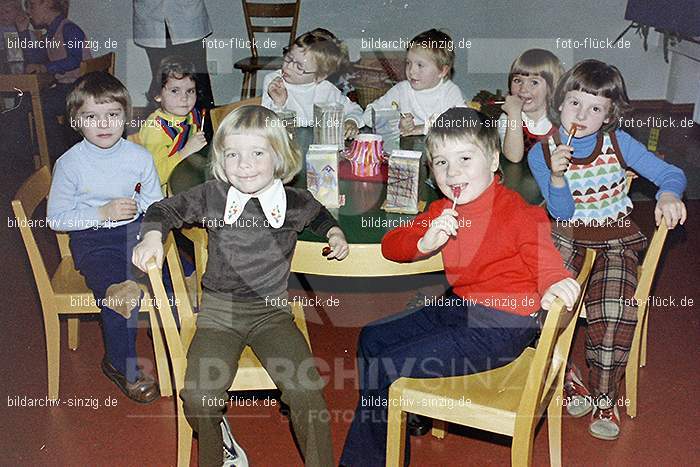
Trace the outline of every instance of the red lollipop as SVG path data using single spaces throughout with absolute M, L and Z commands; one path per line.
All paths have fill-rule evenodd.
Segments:
M 460 185 L 456 185 L 451 187 L 453 195 L 453 202 L 452 209 L 454 209 L 456 205 L 457 201 L 461 194 L 462 187 Z
M 135 199 L 136 195 L 139 194 L 140 194 L 141 188 L 141 184 L 140 182 L 136 184 L 134 190 L 134 194 L 132 195 L 132 199 Z
M 332 252 L 331 247 L 327 246 L 325 246 L 322 251 L 322 256 L 327 256 Z

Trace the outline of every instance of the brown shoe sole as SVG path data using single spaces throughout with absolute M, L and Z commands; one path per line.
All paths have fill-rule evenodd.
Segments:
M 109 363 L 106 357 L 102 359 L 101 367 L 103 372 L 127 397 L 135 402 L 143 404 L 147 404 L 152 402 L 159 398 L 158 386 L 156 382 L 146 380 L 143 376 L 134 383 L 128 383 L 125 377 Z M 139 390 L 147 383 L 152 383 L 152 387 L 144 390 Z

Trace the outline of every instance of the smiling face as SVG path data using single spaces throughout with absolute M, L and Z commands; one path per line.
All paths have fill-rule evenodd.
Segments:
M 545 114 L 547 101 L 547 84 L 544 78 L 538 75 L 530 75 L 514 74 L 511 80 L 510 87 L 510 95 L 518 96 L 523 102 L 523 106 L 522 110 L 532 119 L 537 119 Z
M 423 90 L 432 88 L 438 85 L 442 79 L 446 76 L 449 71 L 448 65 L 440 68 L 427 50 L 421 47 L 412 47 L 407 53 L 405 70 L 406 76 L 411 86 L 415 90 Z
M 75 126 L 80 129 L 84 137 L 91 143 L 103 149 L 108 149 L 118 142 L 122 135 L 124 130 L 125 120 L 125 112 L 123 106 L 116 101 L 97 103 L 93 97 L 88 97 L 83 105 L 76 114 L 76 119 Z
M 155 101 L 159 103 L 161 107 L 164 111 L 177 116 L 186 116 L 194 108 L 197 98 L 195 81 L 188 76 L 180 79 L 173 77 L 169 77 L 166 83 L 163 87 L 158 95 L 154 97 Z
M 605 124 L 609 122 L 609 115 L 611 107 L 611 99 L 579 91 L 568 91 L 565 96 L 562 103 L 559 108 L 561 125 L 568 133 L 573 122 L 577 125 L 576 137 L 581 138 L 596 133 Z
M 459 187 L 460 193 L 456 203 L 461 204 L 468 203 L 479 197 L 488 187 L 494 179 L 494 173 L 498 167 L 498 153 L 488 155 L 478 146 L 465 140 L 455 140 L 437 144 L 432 156 L 432 169 L 436 182 L 444 195 L 454 201 L 453 188 Z
M 235 188 L 244 193 L 257 195 L 272 185 L 275 178 L 275 163 L 277 156 L 266 138 L 259 135 L 249 134 L 245 135 L 239 134 L 233 134 L 224 137 L 224 172 L 228 180 Z
M 293 45 L 284 57 L 282 69 L 282 76 L 285 82 L 298 85 L 305 84 L 309 84 L 318 81 L 322 81 L 326 77 L 316 77 L 318 67 L 312 54 L 303 48 Z

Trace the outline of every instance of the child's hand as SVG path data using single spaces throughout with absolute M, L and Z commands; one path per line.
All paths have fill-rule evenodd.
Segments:
M 164 252 L 162 242 L 162 234 L 158 231 L 149 231 L 144 235 L 142 240 L 134 247 L 132 255 L 132 263 L 138 268 L 144 272 L 147 272 L 147 263 L 151 258 L 155 258 L 156 264 L 162 269 Z
M 569 167 L 574 147 L 561 144 L 551 153 L 551 165 L 552 175 L 556 177 L 563 177 L 563 175 Z
M 197 152 L 207 145 L 207 141 L 205 136 L 204 131 L 200 130 L 191 136 L 183 148 L 180 152 L 183 158 L 187 157 Z
M 344 124 L 344 135 L 345 139 L 352 139 L 359 134 L 359 129 L 355 121 L 351 120 L 346 120 Z
M 29 74 L 42 73 L 47 73 L 47 69 L 45 65 L 41 64 L 27 64 L 25 67 L 25 73 Z
M 405 114 L 401 114 L 399 125 L 400 132 L 401 136 L 405 136 L 409 135 L 414 131 L 415 127 L 414 117 L 410 112 Z
M 446 243 L 450 236 L 456 236 L 458 227 L 457 218 L 458 214 L 456 210 L 449 208 L 442 211 L 440 216 L 432 220 L 429 228 L 424 235 L 418 242 L 418 249 L 423 253 L 429 253 L 435 251 Z
M 283 107 L 287 100 L 288 96 L 287 91 L 282 78 L 278 77 L 272 81 L 268 87 L 268 94 L 276 105 L 279 107 Z
M 116 198 L 97 209 L 101 220 L 104 221 L 110 220 L 111 221 L 120 221 L 134 218 L 138 211 L 137 203 L 134 199 L 128 198 Z
M 672 230 L 680 221 L 681 226 L 685 222 L 687 214 L 686 208 L 684 204 L 675 194 L 669 192 L 665 192 L 660 195 L 655 208 L 655 217 L 656 225 L 659 226 L 662 214 L 666 221 L 667 227 Z
M 502 106 L 502 111 L 506 113 L 510 118 L 519 120 L 521 117 L 522 108 L 524 103 L 518 96 L 513 95 L 509 95 L 505 97 L 505 102 Z
M 567 278 L 555 283 L 549 287 L 543 296 L 540 303 L 541 308 L 545 310 L 549 310 L 555 298 L 560 298 L 568 309 L 572 309 L 580 292 L 580 286 L 577 281 L 571 278 Z
M 338 260 L 342 260 L 347 257 L 349 251 L 349 247 L 343 232 L 339 227 L 332 227 L 328 232 L 327 236 L 328 238 L 328 243 L 331 248 L 330 253 L 325 257 L 328 259 L 335 258 Z

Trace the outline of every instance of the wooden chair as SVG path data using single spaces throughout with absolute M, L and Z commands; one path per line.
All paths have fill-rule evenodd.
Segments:
M 392 384 L 389 391 L 386 466 L 404 466 L 406 413 L 410 412 L 444 421 L 507 435 L 512 437 L 511 463 L 515 466 L 529 466 L 532 462 L 535 429 L 542 414 L 547 411 L 550 459 L 551 465 L 561 465 L 561 418 L 563 385 L 567 361 L 580 304 L 595 255 L 592 250 L 587 250 L 584 266 L 577 280 L 581 286 L 581 293 L 572 311 L 568 311 L 557 298 L 547 314 L 537 348 L 527 348 L 517 359 L 505 366 L 485 372 L 470 375 L 440 378 L 400 378 Z M 444 437 L 444 423 L 440 423 L 435 434 Z
M 56 233 L 61 260 L 53 276 L 49 275 L 40 250 L 30 226 L 30 222 L 38 205 L 47 198 L 51 183 L 51 177 L 48 167 L 44 166 L 23 183 L 12 201 L 12 206 L 25 247 L 27 251 L 41 302 L 44 323 L 47 354 L 48 382 L 48 398 L 57 400 L 59 393 L 60 344 L 60 333 L 59 316 L 68 314 L 68 342 L 70 350 L 77 350 L 79 343 L 79 318 L 75 315 L 99 314 L 100 310 L 95 303 L 93 295 L 86 285 L 83 277 L 75 268 L 69 247 L 68 235 L 64 233 Z M 162 396 L 168 396 L 172 394 L 167 360 L 161 334 L 154 331 L 153 340 L 157 371 Z M 145 295 L 141 312 L 148 312 L 150 321 L 156 330 L 156 315 L 149 292 L 144 289 Z
M 638 369 L 646 365 L 648 324 L 648 300 L 661 253 L 668 231 L 664 218 L 663 217 L 649 244 L 642 263 L 638 269 L 638 282 L 634 297 L 637 308 L 637 322 L 625 372 L 625 378 L 626 396 L 629 403 L 625 405 L 627 414 L 632 418 L 637 417 Z M 587 318 L 585 303 L 582 303 L 580 317 Z M 628 184 L 632 179 L 628 178 Z
M 171 274 L 180 321 L 180 327 L 178 331 L 162 281 L 162 274 L 152 259 L 149 263 L 148 273 L 154 293 L 156 304 L 163 328 L 173 371 L 176 400 L 178 442 L 177 463 L 178 467 L 189 467 L 191 454 L 192 430 L 184 416 L 183 403 L 179 396 L 184 384 L 187 351 L 196 330 L 196 317 L 193 312 L 185 286 L 182 266 L 175 247 L 174 236 L 170 232 L 164 246 L 167 263 Z M 239 360 L 239 367 L 229 391 L 268 390 L 276 389 L 275 384 L 250 348 L 246 346 Z M 308 342 L 310 342 L 303 309 L 297 302 L 292 302 L 292 310 L 295 322 Z
M 80 65 L 80 77 L 90 72 L 101 71 L 114 75 L 116 55 L 113 51 L 99 57 L 83 60 Z
M 259 95 L 258 97 L 253 97 L 221 106 L 215 107 L 210 110 L 210 114 L 213 131 L 216 132 L 221 122 L 227 115 L 235 109 L 247 105 L 261 105 L 262 99 Z
M 296 35 L 301 0 L 297 0 L 293 2 L 261 3 L 249 2 L 245 0 L 241 0 L 250 44 L 251 56 L 238 61 L 234 64 L 234 68 L 241 70 L 244 75 L 241 94 L 241 99 L 253 97 L 256 92 L 256 86 L 257 72 L 261 70 L 275 70 L 281 68 L 283 56 L 259 56 L 257 50 L 256 33 L 281 33 L 289 35 L 288 45 L 291 46 Z M 292 24 L 280 26 L 270 24 L 270 19 L 281 19 L 286 17 Z

